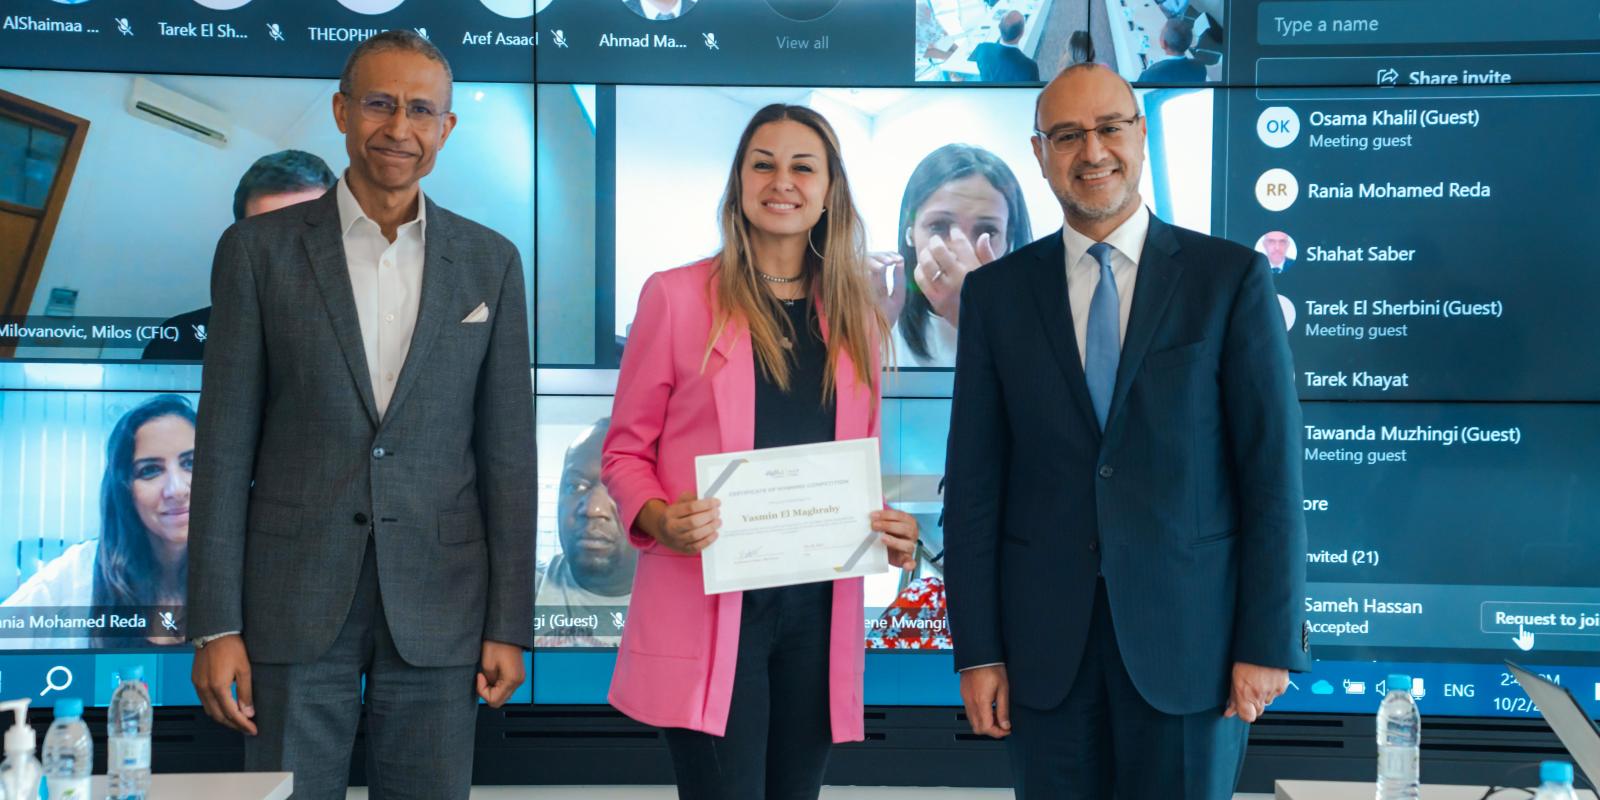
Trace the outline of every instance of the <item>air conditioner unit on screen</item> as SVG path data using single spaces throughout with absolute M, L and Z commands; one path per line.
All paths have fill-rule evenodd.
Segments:
M 224 113 L 187 96 L 161 86 L 141 77 L 135 77 L 125 106 L 130 114 L 219 147 L 225 147 L 231 134 L 231 125 Z

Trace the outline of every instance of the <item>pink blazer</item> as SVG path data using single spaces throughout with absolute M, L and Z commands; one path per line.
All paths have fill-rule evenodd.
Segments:
M 622 362 L 609 431 L 603 446 L 602 479 L 617 503 L 632 543 L 641 550 L 626 624 L 608 699 L 612 705 L 633 719 L 659 727 L 678 727 L 724 736 L 731 702 L 742 607 L 742 592 L 705 595 L 700 557 L 677 554 L 633 529 L 635 519 L 647 501 L 658 498 L 670 503 L 684 491 L 695 492 L 694 458 L 699 455 L 753 449 L 755 368 L 748 327 L 730 320 L 701 369 L 713 323 L 710 297 L 714 258 L 653 275 L 644 286 Z M 829 672 L 831 729 L 834 742 L 863 740 L 864 604 L 861 578 L 834 581 Z M 852 362 L 843 353 L 837 366 L 836 439 L 879 436 L 879 407 L 871 389 L 857 381 Z

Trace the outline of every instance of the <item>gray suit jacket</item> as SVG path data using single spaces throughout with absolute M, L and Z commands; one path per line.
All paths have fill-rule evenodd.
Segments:
M 192 492 L 187 630 L 190 638 L 239 629 L 254 662 L 301 663 L 318 660 L 331 646 L 347 617 L 369 536 L 374 537 L 384 613 L 400 655 L 415 667 L 475 664 L 485 638 L 525 647 L 531 645 L 535 483 L 532 393 L 523 278 L 518 252 L 504 237 L 428 202 L 424 269 L 417 325 L 392 401 L 379 421 L 344 252 L 335 192 L 317 200 L 241 221 L 226 230 L 218 244 L 211 280 L 213 309 L 205 358 Z M 486 323 L 460 322 L 482 302 L 491 312 Z

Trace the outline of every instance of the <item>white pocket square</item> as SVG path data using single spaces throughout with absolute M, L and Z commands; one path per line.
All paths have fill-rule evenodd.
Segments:
M 487 322 L 489 318 L 489 311 L 486 303 L 480 303 L 477 307 L 470 312 L 461 322 L 464 324 L 481 323 Z

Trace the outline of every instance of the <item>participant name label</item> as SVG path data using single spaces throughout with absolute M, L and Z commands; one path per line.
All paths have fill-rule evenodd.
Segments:
M 610 34 L 601 34 L 598 43 L 598 47 L 653 49 L 687 49 L 689 45 L 681 42 L 671 35 L 665 34 L 646 35 L 633 37 Z
M 171 23 L 158 20 L 157 25 L 161 35 L 165 37 L 211 39 L 245 39 L 249 37 L 229 23 L 196 23 L 192 22 L 182 23 Z
M 1440 181 L 1434 184 L 1397 184 L 1390 182 L 1363 182 L 1353 186 L 1345 183 L 1329 184 L 1309 183 L 1306 196 L 1315 199 L 1443 199 L 1447 198 L 1466 199 L 1487 199 L 1493 196 L 1492 186 L 1481 181 L 1470 183 Z
M 492 46 L 531 47 L 535 45 L 535 34 L 508 34 L 502 31 L 486 31 L 479 33 L 469 31 L 463 34 L 461 44 L 471 46 Z
M 1358 246 L 1347 247 L 1336 245 L 1332 246 L 1310 245 L 1305 250 L 1304 260 L 1308 262 L 1408 262 L 1414 261 L 1418 250 L 1414 248 L 1400 248 L 1386 245 Z
M 1406 109 L 1376 109 L 1360 112 L 1327 112 L 1319 110 L 1310 112 L 1308 122 L 1311 127 L 1477 127 L 1481 120 L 1480 110 L 1458 111 L 1446 111 L 1435 109 L 1410 108 Z
M 1304 441 L 1313 442 L 1343 441 L 1372 442 L 1435 443 L 1445 447 L 1459 443 L 1516 445 L 1522 442 L 1521 427 L 1489 428 L 1478 426 L 1413 426 L 1391 425 L 1347 427 L 1327 427 L 1304 425 Z
M 98 33 L 98 29 L 88 29 L 80 22 L 34 17 L 30 15 L 7 15 L 0 23 L 0 30 L 27 32 L 52 33 Z
M 1498 300 L 1477 302 L 1458 299 L 1387 300 L 1379 298 L 1330 301 L 1304 300 L 1305 314 L 1315 316 L 1440 317 L 1445 318 L 1468 317 L 1502 317 L 1505 310 L 1503 301 Z

